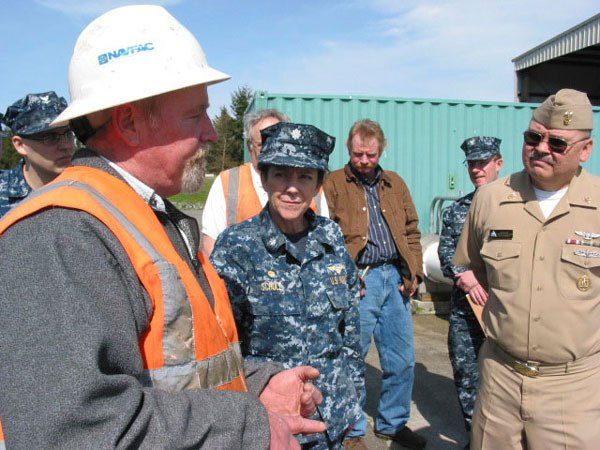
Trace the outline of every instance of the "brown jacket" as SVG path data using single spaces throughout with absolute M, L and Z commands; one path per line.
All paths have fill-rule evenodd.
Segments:
M 391 231 L 397 250 L 406 263 L 413 279 L 416 275 L 421 282 L 424 277 L 422 270 L 422 249 L 420 241 L 421 234 L 418 228 L 418 216 L 408 188 L 402 178 L 393 171 L 382 171 L 378 191 L 381 204 L 382 213 Z M 326 177 L 323 186 L 329 208 L 330 218 L 339 224 L 343 232 L 348 250 L 356 262 L 360 253 L 365 247 L 368 239 L 369 223 L 369 216 L 366 195 L 361 182 L 351 171 L 347 164 L 344 168 L 330 173 Z M 409 287 L 412 280 L 405 280 Z

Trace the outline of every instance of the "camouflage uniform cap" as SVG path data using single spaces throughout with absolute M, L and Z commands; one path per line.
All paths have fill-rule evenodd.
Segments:
M 555 94 L 548 97 L 533 113 L 533 119 L 549 129 L 580 130 L 592 130 L 594 126 L 592 107 L 586 93 L 571 89 L 561 89 Z
M 272 165 L 305 168 L 313 168 L 324 171 L 328 171 L 328 159 L 335 146 L 335 138 L 311 125 L 281 122 L 261 130 L 263 144 L 258 159 L 259 165 Z
M 2 121 L 6 126 L 10 128 L 13 134 L 23 136 L 27 136 L 42 133 L 52 128 L 50 124 L 67 106 L 67 101 L 62 97 L 58 97 L 54 91 L 50 91 L 45 93 L 32 94 L 28 94 L 23 98 L 17 101 L 7 108 Z
M 499 154 L 500 152 L 500 147 L 501 139 L 495 137 L 483 136 L 467 138 L 461 145 L 460 147 L 465 153 L 466 157 L 466 161 L 476 160 L 485 161 Z

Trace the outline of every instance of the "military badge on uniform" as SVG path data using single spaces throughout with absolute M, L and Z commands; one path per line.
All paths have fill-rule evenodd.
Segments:
M 489 237 L 490 240 L 509 240 L 513 238 L 513 230 L 490 230 Z
M 596 233 L 583 231 L 575 231 L 575 234 L 579 236 L 583 239 L 585 240 L 589 240 L 596 239 L 600 237 L 600 233 Z
M 600 258 L 600 252 L 588 250 L 587 249 L 585 250 L 578 250 L 574 251 L 574 255 L 581 256 L 587 258 Z
M 600 247 L 600 242 L 593 240 L 599 238 L 600 238 L 600 233 L 589 232 L 585 231 L 575 231 L 575 234 L 582 239 L 568 239 L 564 242 L 569 245 L 578 245 L 592 247 Z M 594 257 L 598 257 L 593 255 L 597 252 L 590 252 L 586 250 L 583 254 L 582 251 L 578 251 L 574 252 L 577 256 Z
M 278 292 L 283 293 L 284 289 L 283 284 L 279 281 L 265 281 L 260 284 L 260 290 L 263 292 Z
M 345 265 L 341 264 L 334 264 L 326 267 L 330 275 L 330 281 L 332 285 L 347 284 L 347 276 L 345 272 Z
M 260 282 L 260 290 L 263 292 L 278 292 L 283 293 L 284 291 L 283 283 L 277 280 L 273 280 L 277 277 L 277 273 L 274 269 L 269 269 L 266 274 L 271 280 Z
M 592 281 L 591 283 L 591 278 L 587 275 L 580 275 L 577 280 L 577 287 L 579 291 L 584 292 L 588 291 L 591 287 Z
M 566 126 L 570 125 L 572 121 L 573 117 L 573 112 L 571 111 L 566 111 L 563 116 L 563 124 Z

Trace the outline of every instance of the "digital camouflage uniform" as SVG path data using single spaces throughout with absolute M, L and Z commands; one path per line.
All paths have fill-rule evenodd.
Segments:
M 50 123 L 67 107 L 67 102 L 63 97 L 59 97 L 54 91 L 44 93 L 28 94 L 8 107 L 4 115 L 0 114 L 0 121 L 11 130 L 13 135 L 27 137 L 43 133 L 51 129 Z M 27 183 L 24 178 L 23 172 L 25 160 L 21 160 L 18 166 L 14 169 L 0 171 L 0 218 L 4 215 L 31 192 L 32 188 Z
M 463 291 L 454 284 L 451 295 L 451 309 L 449 321 L 448 349 L 453 371 L 455 384 L 467 431 L 470 431 L 473 412 L 479 380 L 479 374 L 477 360 L 479 350 L 484 341 L 485 337 Z M 453 265 L 452 260 L 475 192 L 472 192 L 452 203 L 444 212 L 442 229 L 439 242 L 438 253 L 443 273 L 446 278 L 454 279 L 455 274 L 462 272 L 466 269 Z
M 477 391 L 479 384 L 478 353 L 485 339 L 485 336 L 466 298 L 466 293 L 457 287 L 455 282 L 451 294 L 451 309 L 449 322 L 448 345 L 449 355 L 453 370 L 454 380 L 467 431 L 470 431 Z M 442 229 L 438 249 L 438 254 L 443 274 L 454 281 L 455 274 L 466 271 L 452 262 L 475 192 L 474 191 L 457 200 L 444 210 L 442 222 Z M 472 161 L 487 161 L 500 154 L 500 139 L 488 136 L 476 136 L 464 140 L 460 147 L 465 153 L 465 162 Z
M 303 251 L 288 239 L 273 222 L 267 205 L 258 216 L 225 229 L 217 239 L 211 258 L 214 267 L 226 282 L 237 324 L 243 353 L 246 361 L 278 361 L 287 367 L 310 365 L 320 370 L 320 377 L 313 383 L 323 392 L 324 400 L 318 409 L 318 418 L 327 422 L 327 432 L 298 437 L 301 443 L 310 445 L 311 449 L 341 449 L 345 431 L 361 417 L 361 402 L 364 397 L 364 363 L 361 350 L 358 307 L 359 295 L 358 270 L 346 249 L 342 233 L 338 225 L 329 219 L 316 215 L 309 209 L 305 212 L 308 228 Z M 315 168 L 322 171 L 327 170 L 327 160 L 336 140 L 312 126 L 280 123 L 262 130 L 263 145 L 259 158 L 259 165 Z
M 359 419 L 361 412 L 360 403 L 364 390 L 364 363 L 361 355 L 358 310 L 359 297 L 357 269 L 346 249 L 340 227 L 331 220 L 315 215 L 310 209 L 306 214 L 311 223 L 304 256 L 299 255 L 297 249 L 273 223 L 266 207 L 258 216 L 226 229 L 217 240 L 211 259 L 217 271 L 226 281 L 238 328 L 243 353 L 247 361 L 278 361 L 289 367 L 307 364 L 317 368 L 322 375 L 314 383 L 323 393 L 324 401 L 319 410 L 323 420 L 328 424 L 328 440 L 340 443 L 345 430 Z M 314 435 L 323 441 L 323 435 Z
M 25 180 L 23 173 L 24 160 L 21 160 L 18 166 L 14 169 L 0 170 L 0 217 L 4 216 L 9 211 L 19 202 L 25 198 L 32 190 L 32 189 Z

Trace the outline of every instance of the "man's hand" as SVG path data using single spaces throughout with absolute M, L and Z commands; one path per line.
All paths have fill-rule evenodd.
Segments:
M 473 302 L 479 305 L 484 306 L 488 299 L 488 294 L 486 289 L 480 284 L 473 271 L 466 271 L 455 275 L 455 280 L 457 287 L 469 294 Z
M 410 288 L 410 290 L 406 289 L 404 282 L 400 283 L 399 290 L 402 295 L 402 296 L 410 298 L 416 293 L 418 288 L 418 283 L 419 285 L 417 278 L 415 277 L 412 282 L 412 284 Z
M 297 440 L 293 435 L 285 419 L 281 416 L 273 412 L 268 411 L 268 415 L 270 428 L 270 450 L 300 450 L 301 446 Z
M 318 378 L 319 370 L 309 366 L 300 366 L 280 372 L 271 378 L 259 397 L 261 401 L 269 413 L 272 437 L 274 431 L 281 433 L 282 429 L 273 430 L 273 426 L 276 421 L 271 417 L 274 412 L 283 419 L 291 434 L 322 432 L 326 430 L 326 424 L 320 421 L 306 419 L 314 414 L 318 405 L 322 402 L 323 398 L 319 390 L 309 381 Z

